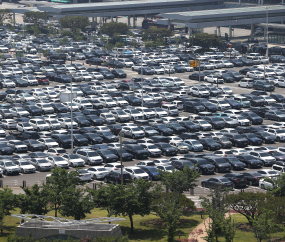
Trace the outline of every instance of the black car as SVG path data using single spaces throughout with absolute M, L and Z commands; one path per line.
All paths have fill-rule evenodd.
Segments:
M 97 149 L 97 153 L 102 157 L 104 163 L 106 163 L 117 162 L 118 160 L 118 156 L 114 154 L 114 153 L 109 150 L 105 149 L 99 149 L 98 151 Z
M 247 184 L 251 185 L 249 186 L 255 185 L 259 185 L 260 178 L 261 180 L 263 177 L 260 173 L 252 171 L 253 172 L 247 172 L 243 173 L 244 178 L 245 177 Z
M 30 84 L 28 82 L 22 79 L 15 79 L 13 80 L 15 83 L 17 88 L 18 87 L 26 87 Z
M 183 108 L 185 112 L 188 112 L 197 113 L 205 111 L 205 107 L 200 103 L 193 101 L 187 101 L 183 103 Z
M 69 135 L 57 134 L 52 134 L 51 137 L 53 139 L 58 143 L 60 147 L 65 148 L 70 148 L 71 146 L 71 139 Z
M 266 104 L 265 100 L 260 97 L 250 94 L 241 94 L 244 96 L 250 101 L 251 105 L 257 107 L 257 106 L 260 107 L 267 105 Z
M 279 94 L 270 94 L 270 97 L 274 99 L 279 103 L 284 103 L 285 101 L 285 97 L 283 95 Z
M 97 133 L 97 130 L 92 127 L 83 127 L 85 128 L 81 128 L 79 131 L 80 134 L 87 133 Z
M 225 137 L 213 137 L 214 140 L 221 145 L 223 149 L 231 148 L 232 146 L 232 142 L 230 141 Z
M 255 134 L 256 136 L 264 141 L 264 143 L 275 143 L 276 137 L 275 135 L 272 135 L 266 132 L 255 132 Z
M 179 124 L 177 123 L 167 123 L 166 126 L 167 127 L 171 129 L 171 131 L 172 129 L 174 134 L 179 134 L 183 133 L 187 131 L 186 128 L 185 128 Z
M 30 105 L 31 106 L 26 106 L 24 107 L 26 111 L 28 111 L 31 116 L 41 116 L 42 112 L 43 111 L 36 106 Z
M 199 126 L 195 124 L 191 121 L 182 121 L 178 123 L 185 128 L 186 128 L 187 132 L 198 132 L 200 130 L 200 126 Z
M 134 96 L 129 95 L 127 96 L 122 97 L 131 105 L 134 106 L 140 106 L 142 102 L 141 100 Z
M 85 116 L 79 116 L 72 119 L 77 123 L 79 127 L 89 127 L 91 124 L 86 118 Z
M 244 187 L 248 184 L 247 183 L 246 179 L 243 174 L 239 173 L 228 173 L 230 174 L 225 174 L 224 177 L 230 180 L 233 184 L 233 188 L 240 187 Z
M 80 134 L 73 134 L 74 145 L 79 146 L 87 146 L 88 144 L 88 140 L 87 138 Z
M 124 149 L 129 153 L 131 153 L 134 157 L 136 159 L 147 159 L 148 157 L 148 151 L 147 151 L 140 146 L 141 145 L 131 144 L 126 144 L 128 145 L 124 145 Z
M 91 125 L 96 126 L 100 126 L 104 124 L 104 123 L 103 119 L 102 119 L 96 115 L 86 115 L 85 117 L 87 121 L 89 121 Z
M 194 73 L 190 75 L 189 74 L 189 79 L 194 80 L 199 80 L 199 73 Z M 205 74 L 204 73 L 200 73 L 200 81 L 203 81 L 205 76 Z
M 30 139 L 22 141 L 28 146 L 28 150 L 33 152 L 36 151 L 44 151 L 45 149 L 45 145 L 41 143 L 36 140 Z
M 68 108 L 63 105 L 60 103 L 52 103 L 50 104 L 53 109 L 54 107 L 55 112 L 58 113 L 66 113 L 68 112 Z
M 112 124 L 114 125 L 109 125 L 107 126 L 111 131 L 114 135 L 119 135 L 120 132 L 122 128 L 122 126 L 117 124 Z
M 197 158 L 199 157 L 195 158 L 195 157 L 193 158 L 187 158 L 187 160 L 188 160 L 192 163 L 197 166 L 200 173 L 203 174 L 214 174 L 215 170 L 215 166 L 208 162 L 206 159 L 202 158 Z
M 99 134 L 93 133 L 83 133 L 82 136 L 86 138 L 87 140 L 88 138 L 88 143 L 92 145 L 95 144 L 101 144 L 103 142 L 103 138 L 98 135 Z
M 129 153 L 124 149 L 121 150 L 120 148 L 110 148 L 110 151 L 118 157 L 120 158 L 121 156 L 121 151 L 122 153 L 122 160 L 125 161 L 131 161 L 133 159 L 133 155 L 130 153 Z
M 12 131 L 14 132 L 9 132 L 10 135 L 5 138 L 8 140 L 21 140 L 21 141 L 29 139 L 35 139 L 35 140 L 40 138 L 39 134 L 37 133 L 39 132 L 33 131 L 26 131 L 22 132 L 16 131 Z
M 156 147 L 157 147 L 161 150 L 163 155 L 166 156 L 170 156 L 170 155 L 172 156 L 177 155 L 178 152 L 176 148 L 172 147 L 169 143 L 155 143 Z
M 173 130 L 169 128 L 164 124 L 159 124 L 155 125 L 152 125 L 152 128 L 160 133 L 160 135 L 169 136 L 173 134 Z
M 263 118 L 262 118 L 255 113 L 250 111 L 246 112 L 242 112 L 241 115 L 251 121 L 252 124 L 257 125 L 261 125 L 263 122 Z
M 242 134 L 242 136 L 248 139 L 250 145 L 258 146 L 262 145 L 263 141 L 262 139 L 258 138 L 255 134 L 249 133 L 246 133 Z
M 231 169 L 234 170 L 244 170 L 245 166 L 245 163 L 241 162 L 240 160 L 235 157 L 225 157 L 224 159 L 231 165 Z
M 190 169 L 194 169 L 194 164 L 188 160 L 173 160 L 172 162 L 171 160 L 171 165 L 176 169 L 182 171 L 183 171 L 183 170 L 187 165 Z
M 12 155 L 14 151 L 14 149 L 10 147 L 6 144 L 4 143 L 0 143 L 0 155 Z
M 202 181 L 201 183 L 202 187 L 213 188 L 213 189 L 218 188 L 233 188 L 233 183 L 228 179 L 224 177 L 216 177 L 208 179 Z
M 235 133 L 228 134 L 230 133 L 226 133 L 223 135 L 227 138 L 232 142 L 233 146 L 240 147 L 246 147 L 249 143 L 247 138 L 245 138 L 239 134 L 233 134 Z
M 199 141 L 203 146 L 206 151 L 207 148 L 210 152 L 210 150 L 215 150 L 213 151 L 221 149 L 222 145 L 216 142 L 214 139 L 210 138 L 201 138 L 203 139 L 199 139 Z
M 254 156 L 250 155 L 240 155 L 236 156 L 237 160 L 238 158 L 239 160 L 247 165 L 247 167 L 252 168 L 258 168 L 262 167 L 263 164 L 262 161 L 256 159 Z
M 231 168 L 231 165 L 223 158 L 216 156 L 204 156 L 205 159 L 215 166 L 215 171 L 216 173 L 221 172 L 230 172 Z
M 98 131 L 97 133 L 102 139 L 103 137 L 103 141 L 107 143 L 118 142 L 119 140 L 119 138 L 112 133 L 108 131 Z
M 110 72 L 117 78 L 126 78 L 127 76 L 127 74 L 122 70 L 118 69 L 114 69 Z
M 118 170 L 112 170 L 109 174 L 105 176 L 104 181 L 106 183 L 110 183 L 110 182 L 114 184 L 120 184 L 122 183 L 121 176 L 121 171 L 120 169 Z M 132 178 L 130 174 L 125 171 L 123 171 L 123 184 L 129 183 L 132 182 Z
M 218 111 L 218 110 L 217 106 L 209 102 L 205 102 L 201 103 L 205 108 L 206 111 L 214 113 L 214 112 Z
M 214 129 L 223 129 L 225 126 L 225 122 L 221 119 L 223 118 L 212 116 L 214 117 L 208 116 L 206 116 L 201 118 L 205 119 L 204 120 L 211 124 Z

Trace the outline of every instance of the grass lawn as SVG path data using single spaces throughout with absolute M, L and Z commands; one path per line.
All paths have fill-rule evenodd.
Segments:
M 128 218 L 124 218 L 127 220 L 120 223 L 123 234 L 128 234 L 130 241 L 142 241 L 146 242 L 153 241 L 166 241 L 167 236 L 164 223 L 160 218 L 152 214 L 144 217 L 138 216 L 134 216 L 134 233 L 130 235 L 130 223 Z M 188 238 L 189 233 L 191 228 L 194 228 L 203 221 L 200 217 L 200 214 L 194 214 L 194 215 L 182 217 L 179 223 L 177 233 L 177 240 L 181 234 L 181 238 Z M 0 235 L 0 242 L 6 242 L 9 235 L 13 235 L 17 226 L 19 225 L 19 219 L 10 216 L 6 216 L 4 224 L 5 224 L 5 228 L 2 235 Z M 87 214 L 87 219 L 91 218 L 102 217 L 106 217 L 108 213 L 104 210 L 94 209 L 91 214 Z M 47 213 L 47 215 L 54 216 L 54 211 Z M 19 208 L 12 213 L 19 214 Z
M 245 216 L 239 214 L 235 214 L 231 216 L 234 220 L 236 225 L 236 233 L 234 238 L 234 242 L 246 242 L 244 241 L 252 242 L 256 241 L 256 238 L 254 237 L 254 233 L 250 231 L 249 230 L 248 220 L 245 217 Z M 284 233 L 275 233 L 271 235 L 273 237 L 282 239 L 283 242 L 285 236 Z M 219 241 L 224 242 L 225 240 L 224 238 L 220 238 Z

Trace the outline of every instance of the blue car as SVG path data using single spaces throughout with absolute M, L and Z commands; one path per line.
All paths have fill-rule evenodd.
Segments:
M 188 146 L 191 152 L 192 151 L 197 151 L 195 152 L 203 151 L 203 149 L 204 149 L 202 144 L 198 141 L 194 139 L 188 139 L 184 141 L 184 142 L 190 146 Z
M 155 181 L 160 180 L 158 169 L 154 167 L 148 166 L 139 166 L 140 168 L 146 172 L 149 176 L 151 180 Z
M 221 117 L 228 117 L 228 114 L 221 112 L 217 112 L 212 114 L 214 115 L 212 116 Z
M 242 134 L 242 136 L 248 139 L 250 145 L 258 146 L 262 144 L 263 143 L 262 139 L 258 138 L 258 137 L 251 133 L 244 133 L 246 134 Z

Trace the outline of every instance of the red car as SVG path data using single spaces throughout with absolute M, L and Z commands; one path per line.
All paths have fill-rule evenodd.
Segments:
M 42 85 L 49 85 L 49 79 L 45 76 L 36 76 L 36 80 L 37 79 L 39 84 Z

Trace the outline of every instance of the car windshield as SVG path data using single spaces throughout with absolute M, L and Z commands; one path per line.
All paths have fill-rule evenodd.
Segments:
M 59 161 L 63 161 L 65 160 L 61 157 L 56 156 L 52 158 L 54 159 L 54 161 L 58 162 Z
M 99 156 L 96 152 L 88 152 L 88 156 L 90 157 Z
M 283 156 L 285 155 L 279 152 L 274 152 L 273 155 L 276 156 Z
M 228 163 L 223 159 L 215 159 L 216 163 L 222 164 L 223 163 Z
M 48 163 L 48 161 L 44 159 L 40 159 L 39 158 L 38 163 Z
M 229 158 L 230 162 L 234 163 L 239 162 L 241 162 L 236 158 L 230 158 L 230 160 Z
M 134 172 L 136 174 L 143 174 L 145 172 L 141 169 L 135 169 Z
M 205 160 L 199 160 L 198 163 L 200 165 L 204 165 L 209 164 L 209 162 Z
M 260 157 L 266 157 L 271 156 L 269 154 L 265 153 L 259 153 Z

